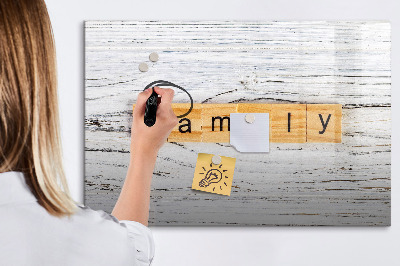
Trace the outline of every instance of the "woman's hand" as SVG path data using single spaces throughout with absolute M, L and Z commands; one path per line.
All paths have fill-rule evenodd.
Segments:
M 118 220 L 129 220 L 139 222 L 147 226 L 148 225 L 151 181 L 158 151 L 163 144 L 174 127 L 179 122 L 171 107 L 171 103 L 175 92 L 171 89 L 162 89 L 155 86 L 155 92 L 161 96 L 161 102 L 157 108 L 156 123 L 151 127 L 147 127 L 144 123 L 144 116 L 146 101 L 152 92 L 151 88 L 139 94 L 133 114 L 133 119 L 131 139 L 131 157 L 126 178 L 117 202 L 112 213 Z
M 150 88 L 140 93 L 139 93 L 133 113 L 133 120 L 131 138 L 131 153 L 150 154 L 157 154 L 158 151 L 165 142 L 172 130 L 178 122 L 178 119 L 172 109 L 171 105 L 174 95 L 174 90 L 170 89 L 163 89 L 155 86 L 154 91 L 161 96 L 161 101 L 157 108 L 156 119 L 156 123 L 151 127 L 146 126 L 144 123 L 144 115 L 146 103 L 147 100 L 152 93 L 152 89 Z

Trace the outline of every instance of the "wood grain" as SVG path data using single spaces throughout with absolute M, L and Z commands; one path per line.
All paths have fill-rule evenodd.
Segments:
M 240 154 L 228 144 L 218 143 L 167 142 L 159 152 L 152 182 L 150 214 L 150 225 L 327 225 L 390 226 L 391 132 L 391 116 L 390 23 L 378 21 L 327 22 L 315 21 L 308 22 L 170 21 L 91 21 L 85 23 L 85 203 L 92 208 L 111 211 L 116 201 L 125 177 L 129 160 L 131 109 L 139 92 L 151 81 L 165 79 L 180 85 L 189 91 L 196 103 L 331 104 L 342 104 L 342 142 L 336 143 L 270 143 L 270 154 Z M 229 197 L 191 190 L 191 185 L 198 153 L 208 153 L 237 158 L 231 194 Z M 138 64 L 146 60 L 151 52 L 159 53 L 159 62 L 149 64 L 149 71 L 145 73 L 138 71 Z M 186 104 L 189 100 L 184 92 L 176 91 L 174 102 Z

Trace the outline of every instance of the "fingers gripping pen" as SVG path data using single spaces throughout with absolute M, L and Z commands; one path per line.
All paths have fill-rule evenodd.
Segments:
M 156 120 L 156 116 L 158 104 L 158 94 L 154 91 L 154 87 L 152 88 L 153 92 L 152 93 L 147 100 L 146 103 L 145 111 L 144 116 L 144 122 L 148 127 L 152 127 L 155 124 Z
M 156 122 L 156 116 L 158 104 L 158 95 L 154 90 L 154 86 L 168 86 L 177 88 L 183 91 L 189 96 L 190 100 L 190 106 L 189 110 L 185 113 L 177 116 L 177 118 L 182 118 L 186 116 L 192 111 L 193 107 L 193 99 L 189 92 L 180 86 L 177 85 L 171 82 L 162 80 L 159 80 L 152 82 L 145 87 L 144 90 L 145 90 L 151 87 L 153 91 L 149 98 L 147 99 L 146 104 L 144 118 L 144 122 L 148 127 L 152 127 Z

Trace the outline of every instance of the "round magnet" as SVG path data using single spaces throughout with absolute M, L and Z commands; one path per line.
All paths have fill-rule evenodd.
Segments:
M 215 154 L 212 158 L 212 163 L 216 165 L 222 164 L 221 163 L 222 160 L 220 156 L 216 155 Z
M 158 61 L 159 57 L 157 53 L 155 52 L 154 52 L 150 54 L 149 57 L 150 61 L 154 62 Z
M 142 72 L 147 72 L 148 70 L 148 65 L 145 63 L 143 62 L 139 64 L 139 70 Z
M 254 114 L 248 113 L 250 114 L 246 114 L 245 119 L 246 122 L 251 124 L 255 121 L 255 117 Z

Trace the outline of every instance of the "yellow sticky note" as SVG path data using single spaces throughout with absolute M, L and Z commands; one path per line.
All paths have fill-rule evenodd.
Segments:
M 221 156 L 221 160 L 220 164 L 215 164 L 212 162 L 213 154 L 199 153 L 197 161 L 192 185 L 192 189 L 213 193 L 230 196 L 233 178 L 236 159 L 229 157 Z

